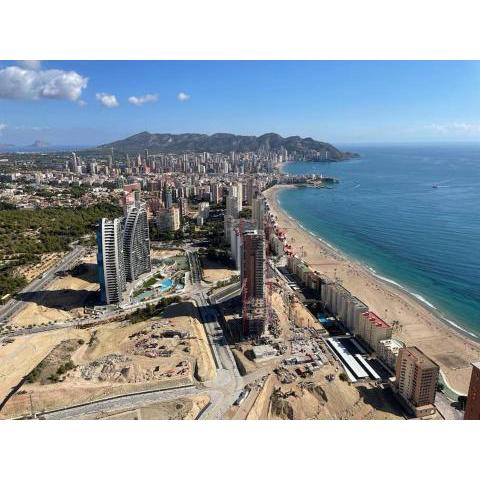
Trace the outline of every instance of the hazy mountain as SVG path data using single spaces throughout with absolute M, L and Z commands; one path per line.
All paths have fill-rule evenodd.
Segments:
M 3 149 L 7 150 L 13 147 L 15 147 L 15 145 L 11 144 L 4 144 L 0 143 L 0 149 Z
M 36 140 L 36 141 L 27 147 L 28 148 L 36 148 L 43 149 L 49 147 L 50 145 L 49 143 L 41 140 Z
M 243 136 L 226 133 L 219 133 L 211 135 L 186 133 L 182 134 L 152 134 L 148 132 L 142 132 L 122 140 L 99 146 L 99 149 L 109 149 L 113 147 L 115 151 L 126 153 L 139 153 L 146 149 L 151 153 L 168 153 L 195 152 L 228 153 L 232 151 L 240 152 L 255 151 L 279 151 L 283 147 L 290 153 L 295 152 L 306 157 L 320 153 L 322 157 L 332 160 L 339 160 L 353 156 L 340 151 L 330 144 L 309 138 L 302 138 L 298 136 L 284 137 L 274 133 L 269 133 L 259 136 Z

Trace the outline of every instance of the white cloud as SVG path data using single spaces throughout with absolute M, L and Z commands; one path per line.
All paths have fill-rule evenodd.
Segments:
M 181 101 L 182 102 L 188 101 L 191 97 L 192 96 L 184 92 L 179 92 L 177 96 L 177 100 Z
M 131 96 L 128 98 L 128 102 L 133 105 L 140 106 L 146 103 L 153 103 L 158 101 L 158 94 L 146 94 L 142 96 Z
M 3 130 L 5 130 L 8 126 L 8 125 L 4 123 L 0 123 L 0 135 L 2 134 Z
M 448 134 L 446 135 L 457 134 L 480 135 L 480 123 L 455 122 L 450 124 L 439 124 L 435 123 L 426 125 L 425 124 L 424 129 L 440 134 Z
M 27 100 L 48 99 L 63 99 L 71 101 L 78 101 L 88 82 L 88 78 L 82 76 L 74 71 L 65 71 L 56 69 L 38 70 L 27 69 L 17 66 L 10 66 L 0 70 L 0 98 Z
M 28 126 L 21 125 L 13 127 L 15 130 L 24 131 L 38 131 L 49 130 L 50 128 L 51 127 L 39 126 Z
M 41 61 L 37 60 L 22 60 L 16 62 L 20 67 L 26 70 L 40 70 L 41 68 Z
M 97 93 L 96 95 L 96 99 L 104 106 L 108 108 L 112 108 L 120 106 L 119 105 L 119 103 L 115 95 L 110 94 L 106 93 Z

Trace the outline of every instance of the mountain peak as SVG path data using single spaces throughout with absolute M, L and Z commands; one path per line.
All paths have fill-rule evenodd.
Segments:
M 330 144 L 309 138 L 302 138 L 298 136 L 284 137 L 276 133 L 272 132 L 257 136 L 236 135 L 231 133 L 221 132 L 210 135 L 194 133 L 173 134 L 165 133 L 151 133 L 144 131 L 119 141 L 99 146 L 99 149 L 114 148 L 117 152 L 132 153 L 139 153 L 146 149 L 151 153 L 168 153 L 199 152 L 220 153 L 258 151 L 279 151 L 284 148 L 290 153 L 295 153 L 304 157 L 324 156 L 330 160 L 340 160 L 346 158 L 346 155 Z

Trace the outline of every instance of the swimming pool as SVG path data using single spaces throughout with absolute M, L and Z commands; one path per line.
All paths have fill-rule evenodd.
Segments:
M 173 280 L 170 278 L 164 278 L 160 283 L 160 290 L 163 292 L 169 289 L 173 286 Z

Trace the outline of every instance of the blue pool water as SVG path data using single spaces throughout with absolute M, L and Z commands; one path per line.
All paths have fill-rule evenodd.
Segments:
M 162 292 L 167 290 L 171 288 L 173 285 L 173 280 L 169 278 L 165 278 L 167 279 L 163 279 L 161 283 L 160 289 Z

